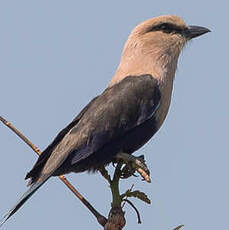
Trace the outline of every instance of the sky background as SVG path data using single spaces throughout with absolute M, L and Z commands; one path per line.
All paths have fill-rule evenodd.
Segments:
M 228 149 L 228 116 L 229 112 L 228 99 L 228 52 L 229 22 L 228 9 L 229 5 L 224 1 L 162 1 L 99 1 L 19 0 L 2 0 L 0 4 L 0 115 L 11 122 L 42 150 L 49 144 L 60 130 L 65 127 L 92 98 L 102 92 L 112 77 L 119 63 L 121 51 L 130 31 L 139 23 L 152 17 L 164 14 L 175 14 L 180 16 L 189 24 L 209 27 L 213 32 L 195 39 L 189 43 L 180 57 L 175 82 L 171 107 L 167 119 L 160 130 L 150 141 L 134 155 L 144 154 L 151 172 L 152 184 L 144 183 L 138 178 L 123 181 L 120 190 L 124 191 L 134 183 L 136 188 L 146 192 L 152 201 L 151 206 L 139 201 L 133 201 L 140 211 L 143 223 L 137 224 L 136 214 L 127 204 L 125 208 L 127 224 L 125 229 L 145 229 L 170 230 L 182 223 L 185 230 L 228 229 L 229 197 L 228 164 L 229 160 Z M 101 229 L 95 218 L 86 209 L 57 178 L 52 178 L 35 194 L 17 214 L 4 225 L 2 229 L 12 230 L 17 229 Z M 1 178 L 0 201 L 0 215 L 4 214 L 18 199 L 26 189 L 25 174 L 31 169 L 37 158 L 36 154 L 9 129 L 0 124 L 0 172 Z M 110 208 L 111 196 L 107 183 L 99 174 L 92 175 L 84 174 L 72 174 L 67 176 L 74 186 L 106 217 Z

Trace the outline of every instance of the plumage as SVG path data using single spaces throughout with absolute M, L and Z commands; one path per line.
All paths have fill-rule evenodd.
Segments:
M 120 63 L 114 76 L 108 86 L 103 93 L 92 100 L 67 127 L 62 130 L 48 147 L 43 152 L 30 172 L 26 175 L 26 179 L 30 178 L 29 189 L 3 219 L 3 223 L 18 210 L 33 193 L 52 176 L 60 175 L 72 172 L 95 171 L 102 165 L 108 164 L 114 160 L 116 155 L 121 152 L 131 154 L 145 144 L 157 131 L 161 126 L 167 115 L 169 108 L 173 86 L 173 81 L 180 52 L 188 40 L 210 31 L 205 27 L 187 26 L 180 17 L 168 15 L 150 19 L 136 26 L 131 33 L 124 47 Z
M 150 75 L 143 75 L 138 77 L 129 76 L 119 83 L 108 89 L 92 103 L 79 122 L 69 133 L 69 138 L 73 138 L 76 142 L 76 146 L 72 152 L 70 152 L 68 157 L 63 165 L 53 174 L 57 175 L 73 171 L 76 172 L 88 170 L 96 170 L 99 166 L 110 163 L 114 158 L 117 153 L 122 151 L 127 153 L 131 153 L 135 151 L 148 141 L 151 136 L 157 131 L 157 123 L 154 116 L 155 112 L 159 107 L 160 101 L 160 92 L 158 88 L 157 81 Z M 151 121 L 151 125 L 146 126 L 145 123 L 150 121 Z

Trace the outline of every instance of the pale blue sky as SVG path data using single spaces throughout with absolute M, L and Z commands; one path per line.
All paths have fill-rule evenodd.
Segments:
M 137 229 L 141 230 L 152 229 L 171 229 L 180 224 L 185 224 L 184 230 L 228 229 L 229 198 L 228 163 L 228 110 L 228 39 L 229 35 L 228 26 L 229 19 L 228 12 L 229 5 L 224 1 L 142 1 L 63 1 L 53 0 L 27 1 L 5 0 L 0 3 L 0 114 L 9 120 L 40 148 L 44 149 L 61 129 L 70 122 L 73 118 L 93 97 L 102 92 L 112 77 L 118 64 L 123 45 L 129 33 L 134 26 L 143 20 L 163 14 L 176 14 L 184 18 L 187 23 L 211 28 L 212 32 L 194 40 L 185 49 L 180 58 L 174 89 L 171 108 L 163 126 L 150 142 L 135 154 L 145 154 L 148 165 L 151 170 L 152 184 L 143 183 L 139 178 L 126 181 L 120 186 L 123 191 L 135 182 L 135 188 L 145 191 L 151 199 L 152 205 L 146 205 L 139 201 L 134 202 L 141 213 L 143 223 L 138 225 L 134 211 L 126 207 L 126 229 Z M 31 199 L 3 228 L 8 230 L 21 229 L 101 229 L 94 218 L 78 200 L 54 177 L 40 189 Z M 4 214 L 17 200 L 26 189 L 25 175 L 32 167 L 37 157 L 32 150 L 28 147 L 7 128 L 0 124 L 0 173 L 1 177 L 0 206 L 0 215 Z M 75 186 L 101 212 L 106 216 L 110 208 L 110 192 L 104 179 L 99 175 L 83 174 L 70 174 L 68 177 Z

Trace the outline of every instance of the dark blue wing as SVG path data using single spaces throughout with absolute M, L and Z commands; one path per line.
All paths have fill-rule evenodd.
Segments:
M 157 81 L 150 75 L 141 75 L 143 76 L 133 77 L 134 76 L 127 77 L 118 84 L 108 89 L 94 101 L 85 113 L 79 122 L 70 132 L 70 134 L 82 139 L 82 144 L 73 151 L 74 157 L 71 158 L 71 163 L 74 164 L 88 157 L 116 139 L 121 137 L 142 124 L 151 118 L 152 118 L 160 104 L 160 91 L 158 88 Z

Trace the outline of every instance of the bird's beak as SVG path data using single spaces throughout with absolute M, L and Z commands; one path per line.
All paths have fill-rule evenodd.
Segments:
M 206 28 L 204 27 L 191 25 L 187 27 L 184 32 L 185 37 L 190 40 L 191 39 L 202 35 L 206 33 L 211 32 L 208 28 Z

